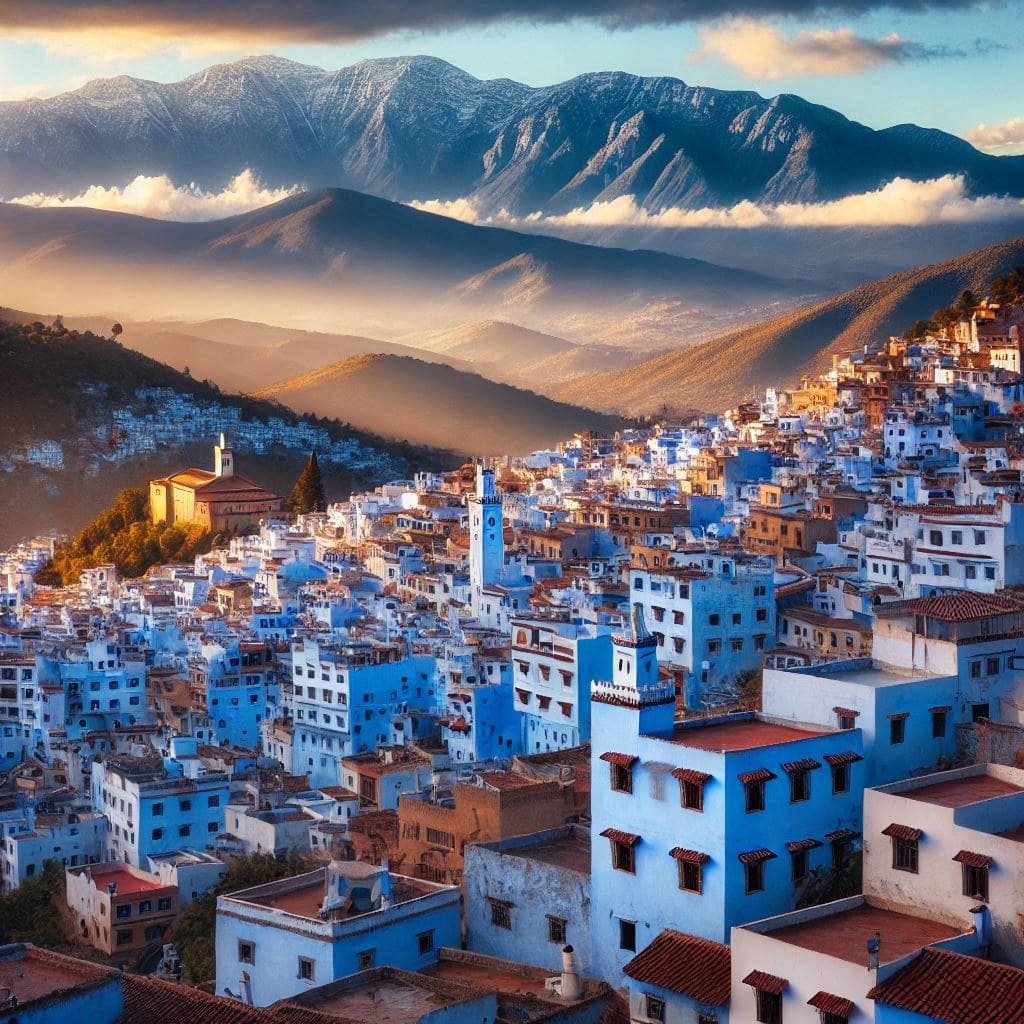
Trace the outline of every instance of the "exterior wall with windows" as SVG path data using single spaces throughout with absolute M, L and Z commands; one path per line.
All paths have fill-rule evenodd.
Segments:
M 1024 968 L 1024 894 L 1019 886 L 1024 867 L 1024 770 L 989 764 L 938 773 L 865 791 L 864 820 L 864 890 L 878 903 L 916 907 L 916 912 L 953 923 L 963 923 L 972 908 L 984 904 L 991 931 L 992 957 Z M 921 833 L 916 840 L 916 871 L 906 869 L 906 863 L 897 866 L 893 846 L 898 840 L 884 834 L 895 822 Z
M 101 814 L 84 812 L 79 814 L 72 812 L 60 817 L 46 815 L 46 820 L 40 820 L 33 810 L 24 815 L 3 820 L 0 827 L 0 890 L 9 891 L 17 887 L 25 878 L 40 875 L 48 860 L 60 861 L 65 867 L 73 867 L 97 862 L 103 859 L 106 846 L 107 819 Z
M 572 944 L 582 975 L 591 973 L 590 837 L 587 829 L 573 825 L 521 837 L 466 847 L 465 908 L 468 947 L 477 952 L 561 972 L 563 945 Z
M 616 689 L 594 688 L 592 751 L 592 888 L 594 904 L 603 910 L 594 920 L 595 974 L 611 982 L 619 978 L 624 965 L 666 928 L 685 928 L 686 932 L 720 942 L 727 941 L 731 926 L 792 909 L 804 881 L 792 877 L 795 863 L 809 870 L 832 867 L 832 835 L 860 836 L 863 770 L 860 730 L 793 728 L 750 714 L 676 725 L 674 699 L 636 708 L 626 701 L 627 679 L 638 671 L 631 652 L 616 641 Z M 826 757 L 848 756 L 842 791 L 834 793 L 831 767 Z M 686 780 L 698 780 L 700 808 L 684 806 Z M 754 779 L 750 790 L 763 794 L 763 810 L 748 809 L 748 776 Z M 806 762 L 806 789 L 794 782 L 794 769 Z M 641 675 L 651 647 L 637 649 Z M 647 686 L 657 687 L 655 666 Z M 630 781 L 622 786 L 623 761 Z M 618 654 L 626 653 L 620 674 Z
M 237 994 L 244 978 L 250 988 L 253 1005 L 263 1006 L 372 967 L 392 966 L 415 972 L 436 962 L 439 948 L 460 946 L 460 894 L 457 888 L 409 879 L 361 864 L 350 870 L 365 869 L 364 877 L 350 877 L 349 886 L 369 888 L 372 909 L 344 911 L 321 918 L 320 911 L 327 894 L 324 869 L 218 898 L 216 938 L 217 993 L 229 989 Z M 392 903 L 382 903 L 377 896 L 381 876 L 386 875 L 394 898 Z

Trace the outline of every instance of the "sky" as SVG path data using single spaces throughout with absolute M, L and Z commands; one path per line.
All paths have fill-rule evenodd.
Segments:
M 0 100 L 53 95 L 97 78 L 125 74 L 167 82 L 176 80 L 214 63 L 256 53 L 271 53 L 332 69 L 366 58 L 418 53 L 441 57 L 482 78 L 509 77 L 533 85 L 551 84 L 591 70 L 623 70 L 637 74 L 675 76 L 692 83 L 727 89 L 752 89 L 765 95 L 792 91 L 873 127 L 912 122 L 962 135 L 993 153 L 1024 152 L 1024 90 L 1015 87 L 1024 54 L 1024 1 L 973 4 L 950 0 L 897 0 L 897 7 L 878 7 L 870 0 L 820 10 L 812 0 L 624 0 L 618 7 L 609 0 L 416 0 L 378 0 L 356 7 L 343 0 L 293 0 L 289 3 L 254 4 L 237 0 L 139 0 L 119 5 L 100 0 L 0 0 Z

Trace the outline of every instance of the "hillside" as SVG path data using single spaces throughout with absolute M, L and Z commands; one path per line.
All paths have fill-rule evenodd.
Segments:
M 694 86 L 670 77 L 645 78 L 617 72 L 597 72 L 537 89 L 504 79 L 482 81 L 444 61 L 421 56 L 368 60 L 332 72 L 267 55 L 210 67 L 179 82 L 165 84 L 119 76 L 47 99 L 0 103 L 0 197 L 40 191 L 74 193 L 91 184 L 122 184 L 138 174 L 168 174 L 178 183 L 216 189 L 247 166 L 272 185 L 343 186 L 400 200 L 469 197 L 485 212 L 558 212 L 631 193 L 646 207 L 728 205 L 741 201 L 810 202 L 870 190 L 899 175 L 917 179 L 963 173 L 977 194 L 1024 194 L 1024 157 L 984 156 L 958 137 L 906 123 L 876 131 L 792 94 L 766 98 L 750 91 L 726 91 Z
M 575 406 L 557 403 L 547 398 L 441 365 L 388 355 L 360 355 L 261 391 L 258 396 L 276 399 L 297 410 L 323 416 L 340 416 L 366 430 L 386 436 L 407 438 L 419 444 L 453 448 L 473 454 L 518 454 L 549 446 L 579 430 L 592 428 L 612 431 L 622 425 L 620 419 Z
M 324 322 L 353 324 L 372 337 L 379 333 L 429 329 L 458 320 L 503 319 L 514 309 L 515 319 L 539 330 L 568 319 L 582 325 L 591 317 L 621 318 L 649 308 L 664 320 L 684 313 L 696 324 L 707 324 L 710 309 L 756 307 L 821 291 L 813 286 L 650 251 L 595 247 L 546 236 L 471 225 L 355 192 L 327 189 L 295 196 L 244 215 L 207 222 L 174 222 L 83 208 L 39 208 L 0 203 L 0 275 L 4 276 L 7 301 L 27 308 L 48 306 L 55 281 L 67 306 L 94 309 L 96 295 L 131 319 L 237 317 L 278 323 L 309 318 L 312 310 Z
M 273 418 L 296 424 L 299 416 L 283 406 L 267 400 L 230 395 L 108 339 L 87 333 L 52 328 L 9 309 L 0 308 L 0 375 L 4 399 L 0 404 L 0 466 L 4 471 L 4 487 L 0 489 L 0 545 L 49 529 L 76 530 L 84 519 L 105 507 L 116 489 L 143 485 L 152 477 L 193 465 L 208 466 L 215 433 L 193 440 L 163 441 L 152 450 L 142 451 L 127 459 L 117 458 L 111 447 L 113 411 L 130 409 L 143 416 L 151 406 L 135 397 L 136 388 L 159 387 L 238 410 L 241 420 L 266 422 Z M 345 497 L 354 486 L 364 486 L 420 469 L 453 465 L 452 455 L 379 438 L 335 420 L 321 424 L 334 439 L 352 438 L 382 454 L 376 470 L 352 468 L 342 464 L 323 464 L 325 484 L 332 501 Z M 249 474 L 278 493 L 287 494 L 310 452 L 271 445 L 265 453 L 240 452 L 239 458 Z M 63 450 L 64 465 L 59 472 L 25 461 L 25 447 L 46 441 L 56 442 Z
M 792 314 L 775 318 L 690 348 L 673 351 L 625 370 L 579 378 L 556 391 L 562 401 L 587 401 L 597 407 L 632 415 L 655 412 L 665 406 L 672 410 L 719 410 L 749 398 L 767 385 L 792 383 L 804 372 L 817 372 L 829 367 L 832 354 L 843 354 L 902 332 L 917 319 L 926 318 L 966 288 L 983 295 L 993 277 L 1024 262 L 1024 237 L 972 252 L 952 260 L 907 271 L 856 288 Z

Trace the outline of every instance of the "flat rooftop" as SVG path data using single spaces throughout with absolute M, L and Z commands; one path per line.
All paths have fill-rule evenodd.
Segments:
M 88 873 L 97 889 L 101 889 L 114 882 L 117 888 L 116 895 L 121 896 L 147 892 L 168 887 L 156 878 L 139 877 L 131 869 L 123 867 L 115 867 L 99 870 L 95 866 Z
M 904 671 L 887 666 L 873 665 L 825 673 L 822 675 L 849 683 L 873 688 L 899 684 L 931 678 L 946 678 L 930 674 L 910 671 Z
M 86 986 L 100 983 L 116 975 L 111 969 L 32 947 L 12 944 L 0 947 L 0 989 L 9 988 L 18 999 L 21 1007 L 33 1002 Z M 20 1016 L 20 1012 L 15 1012 L 13 1016 Z
M 328 1015 L 339 1017 L 346 1021 L 364 1021 L 368 1024 L 404 1024 L 419 1020 L 425 1015 L 451 1006 L 455 1001 L 425 986 L 412 984 L 398 977 L 384 977 L 369 981 L 363 985 L 333 992 L 328 991 L 314 1000 L 308 997 L 301 1002 L 304 1008 Z
M 572 834 L 502 851 L 510 855 L 569 869 L 584 874 L 590 875 L 590 843 L 587 833 L 581 830 L 574 830 Z
M 895 961 L 933 943 L 952 938 L 965 932 L 942 923 L 876 907 L 864 903 L 850 909 L 786 926 L 767 933 L 773 938 L 803 948 L 867 967 L 866 943 L 878 932 L 881 937 L 880 961 L 884 963 Z
M 898 792 L 894 794 L 905 798 L 951 808 L 957 808 L 997 797 L 1024 792 L 1024 788 L 1002 779 L 983 774 L 978 774 Z
M 746 719 L 733 722 L 725 722 L 707 725 L 677 724 L 670 742 L 686 746 L 710 751 L 727 752 L 746 750 L 786 743 L 831 734 L 831 730 L 811 730 L 755 719 Z

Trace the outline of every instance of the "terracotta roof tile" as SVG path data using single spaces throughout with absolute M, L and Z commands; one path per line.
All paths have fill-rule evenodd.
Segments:
M 824 755 L 824 759 L 830 766 L 835 767 L 851 764 L 863 760 L 863 756 L 853 751 L 848 751 L 835 754 L 828 754 Z
M 629 846 L 633 846 L 640 842 L 641 836 L 612 828 L 608 828 L 601 832 L 600 835 L 613 841 Z
M 624 967 L 625 974 L 637 981 L 686 995 L 699 1002 L 724 1007 L 729 1001 L 731 994 L 731 953 L 728 946 L 702 938 L 672 930 L 665 930 Z
M 788 851 L 792 853 L 804 850 L 816 849 L 823 845 L 822 841 L 812 838 L 807 838 L 802 840 L 786 842 L 785 845 Z
M 670 856 L 677 860 L 695 864 L 702 864 L 706 863 L 711 859 L 709 854 L 679 847 L 675 847 L 670 850 Z
M 857 710 L 837 706 L 832 709 L 835 714 L 844 717 L 860 717 L 861 712 Z
M 630 768 L 638 759 L 638 756 L 626 753 L 610 752 L 606 752 L 601 754 L 599 759 L 624 768 Z
M 980 868 L 987 868 L 991 865 L 993 858 L 990 856 L 965 850 L 960 850 L 951 860 L 971 867 Z
M 1005 593 L 986 594 L 964 591 L 959 593 L 912 599 L 879 606 L 876 610 L 876 615 L 883 617 L 918 615 L 949 622 L 965 622 L 1018 612 L 1024 612 L 1024 602 L 1021 598 Z
M 951 1024 L 1024 1024 L 1024 971 L 987 960 L 928 947 L 908 965 L 868 992 L 868 997 L 879 1002 Z
M 761 848 L 756 850 L 742 852 L 737 856 L 741 862 L 746 864 L 763 862 L 777 857 L 777 854 L 766 848 Z
M 191 1021 L 197 1024 L 271 1024 L 275 1019 L 272 1014 L 237 1001 L 205 993 L 195 989 L 150 977 L 125 974 L 122 979 L 124 998 L 124 1009 L 115 1024 L 179 1024 L 183 1021 Z
M 907 841 L 918 841 L 923 834 L 922 830 L 914 827 L 896 823 L 893 823 L 883 829 L 881 834 L 889 837 Z
M 822 767 L 821 763 L 815 759 L 808 757 L 799 760 L 781 763 L 781 768 L 788 774 L 796 774 Z
M 777 775 L 770 770 L 762 768 L 753 770 L 748 772 L 740 773 L 737 777 L 740 782 L 745 785 L 750 783 L 765 782 L 777 778 Z
M 825 834 L 824 839 L 830 842 L 856 838 L 858 833 L 853 830 L 847 828 L 843 828 Z
M 780 994 L 788 988 L 788 980 L 762 971 L 753 970 L 743 979 L 742 984 L 748 984 L 759 990 L 775 994 Z
M 855 1005 L 853 1001 L 824 991 L 819 991 L 806 1002 L 824 1014 L 832 1014 L 845 1019 L 851 1015 Z
M 695 769 L 677 768 L 671 772 L 672 777 L 680 781 L 699 785 L 703 785 L 714 777 L 707 773 Z

